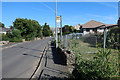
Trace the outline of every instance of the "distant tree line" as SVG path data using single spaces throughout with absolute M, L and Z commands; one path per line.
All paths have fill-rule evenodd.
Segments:
M 41 26 L 37 21 L 29 19 L 17 18 L 13 23 L 14 28 L 20 30 L 21 34 L 22 37 L 27 40 L 32 40 L 36 37 L 42 37 L 42 27 Z
M 5 27 L 3 23 L 0 22 L 0 27 L 4 28 Z
M 53 33 L 50 29 L 49 24 L 48 26 L 46 22 L 44 26 L 43 24 L 43 34 L 45 37 L 50 36 L 54 35 L 53 34 Z
M 45 25 L 41 26 L 36 20 L 26 19 L 27 18 L 23 19 L 25 18 L 18 18 L 14 20 L 16 21 L 13 22 L 13 27 L 11 24 L 10 28 L 12 29 L 12 32 L 10 32 L 5 35 L 4 34 L 2 35 L 3 39 L 3 40 L 16 41 L 14 42 L 22 41 L 22 39 L 29 40 L 27 41 L 31 40 L 34 40 L 36 38 L 42 38 L 43 36 L 47 37 L 48 36 L 52 36 L 53 34 L 53 33 L 50 29 L 49 24 L 48 26 L 46 22 Z M 0 24 L 3 25 L 1 22 Z
M 64 35 L 72 33 L 79 33 L 80 31 L 81 30 L 77 30 L 72 26 L 68 25 L 64 25 L 62 29 L 63 36 Z

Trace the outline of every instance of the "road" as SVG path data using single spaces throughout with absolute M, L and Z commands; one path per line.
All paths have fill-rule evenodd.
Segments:
M 38 63 L 39 58 L 40 60 L 40 55 L 42 54 L 45 47 L 50 39 L 51 38 L 47 38 L 47 39 L 33 41 L 31 42 L 25 42 L 17 45 L 10 48 L 3 49 L 2 52 L 2 77 L 5 78 L 30 78 L 30 77 L 34 71 Z

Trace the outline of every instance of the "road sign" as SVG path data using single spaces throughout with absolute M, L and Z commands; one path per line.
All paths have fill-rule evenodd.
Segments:
M 56 19 L 57 22 L 60 22 L 61 18 L 60 20 L 60 16 L 57 16 Z

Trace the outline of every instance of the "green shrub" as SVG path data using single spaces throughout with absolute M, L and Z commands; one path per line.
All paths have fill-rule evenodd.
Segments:
M 15 37 L 11 39 L 8 40 L 11 42 L 22 42 L 22 38 L 19 38 Z
M 8 33 L 5 35 L 3 35 L 2 39 L 5 40 L 12 42 L 22 42 L 21 32 L 17 29 L 12 30 L 14 31 Z
M 104 80 L 108 79 L 112 76 L 117 74 L 118 70 L 118 63 L 116 63 L 113 59 L 111 62 L 110 58 L 111 50 L 106 50 L 103 56 L 103 50 L 99 50 L 97 54 L 96 55 L 93 60 L 83 60 L 82 56 L 80 55 L 82 54 L 77 54 L 75 60 L 75 69 L 73 71 L 73 75 L 75 79 L 76 80 Z
M 3 34 L 2 35 L 2 41 L 9 41 L 9 39 L 7 35 Z

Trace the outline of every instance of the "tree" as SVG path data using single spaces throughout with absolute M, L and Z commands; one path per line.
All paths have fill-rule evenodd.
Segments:
M 6 34 L 5 37 L 3 34 L 3 40 L 7 40 L 11 42 L 21 42 L 22 41 L 21 34 L 20 30 L 16 29 L 13 30 L 13 31 Z
M 43 27 L 43 36 L 46 36 L 44 37 L 49 36 L 51 35 L 51 33 L 50 29 L 49 24 L 48 26 L 46 22 L 45 25 Z
M 11 24 L 10 27 L 9 25 L 10 29 L 14 29 L 14 28 Z
M 70 32 L 74 32 L 74 27 L 72 26 L 70 26 Z
M 74 27 L 73 26 L 65 25 L 62 29 L 63 34 L 68 34 L 74 32 Z
M 37 21 L 33 20 L 32 19 L 32 23 L 36 31 L 36 37 L 42 37 L 42 27 Z
M 16 29 L 15 28 L 12 32 L 12 36 L 18 38 L 22 37 L 21 36 L 21 34 L 20 30 Z
M 3 23 L 0 22 L 0 27 L 4 28 L 5 27 Z
M 53 36 L 53 32 L 54 31 L 50 30 L 50 36 Z
M 41 37 L 42 36 L 42 32 L 40 24 L 36 21 L 34 20 L 29 19 L 17 18 L 13 23 L 13 25 L 15 28 L 20 30 L 21 32 L 21 36 L 27 40 L 32 40 L 36 37 Z

